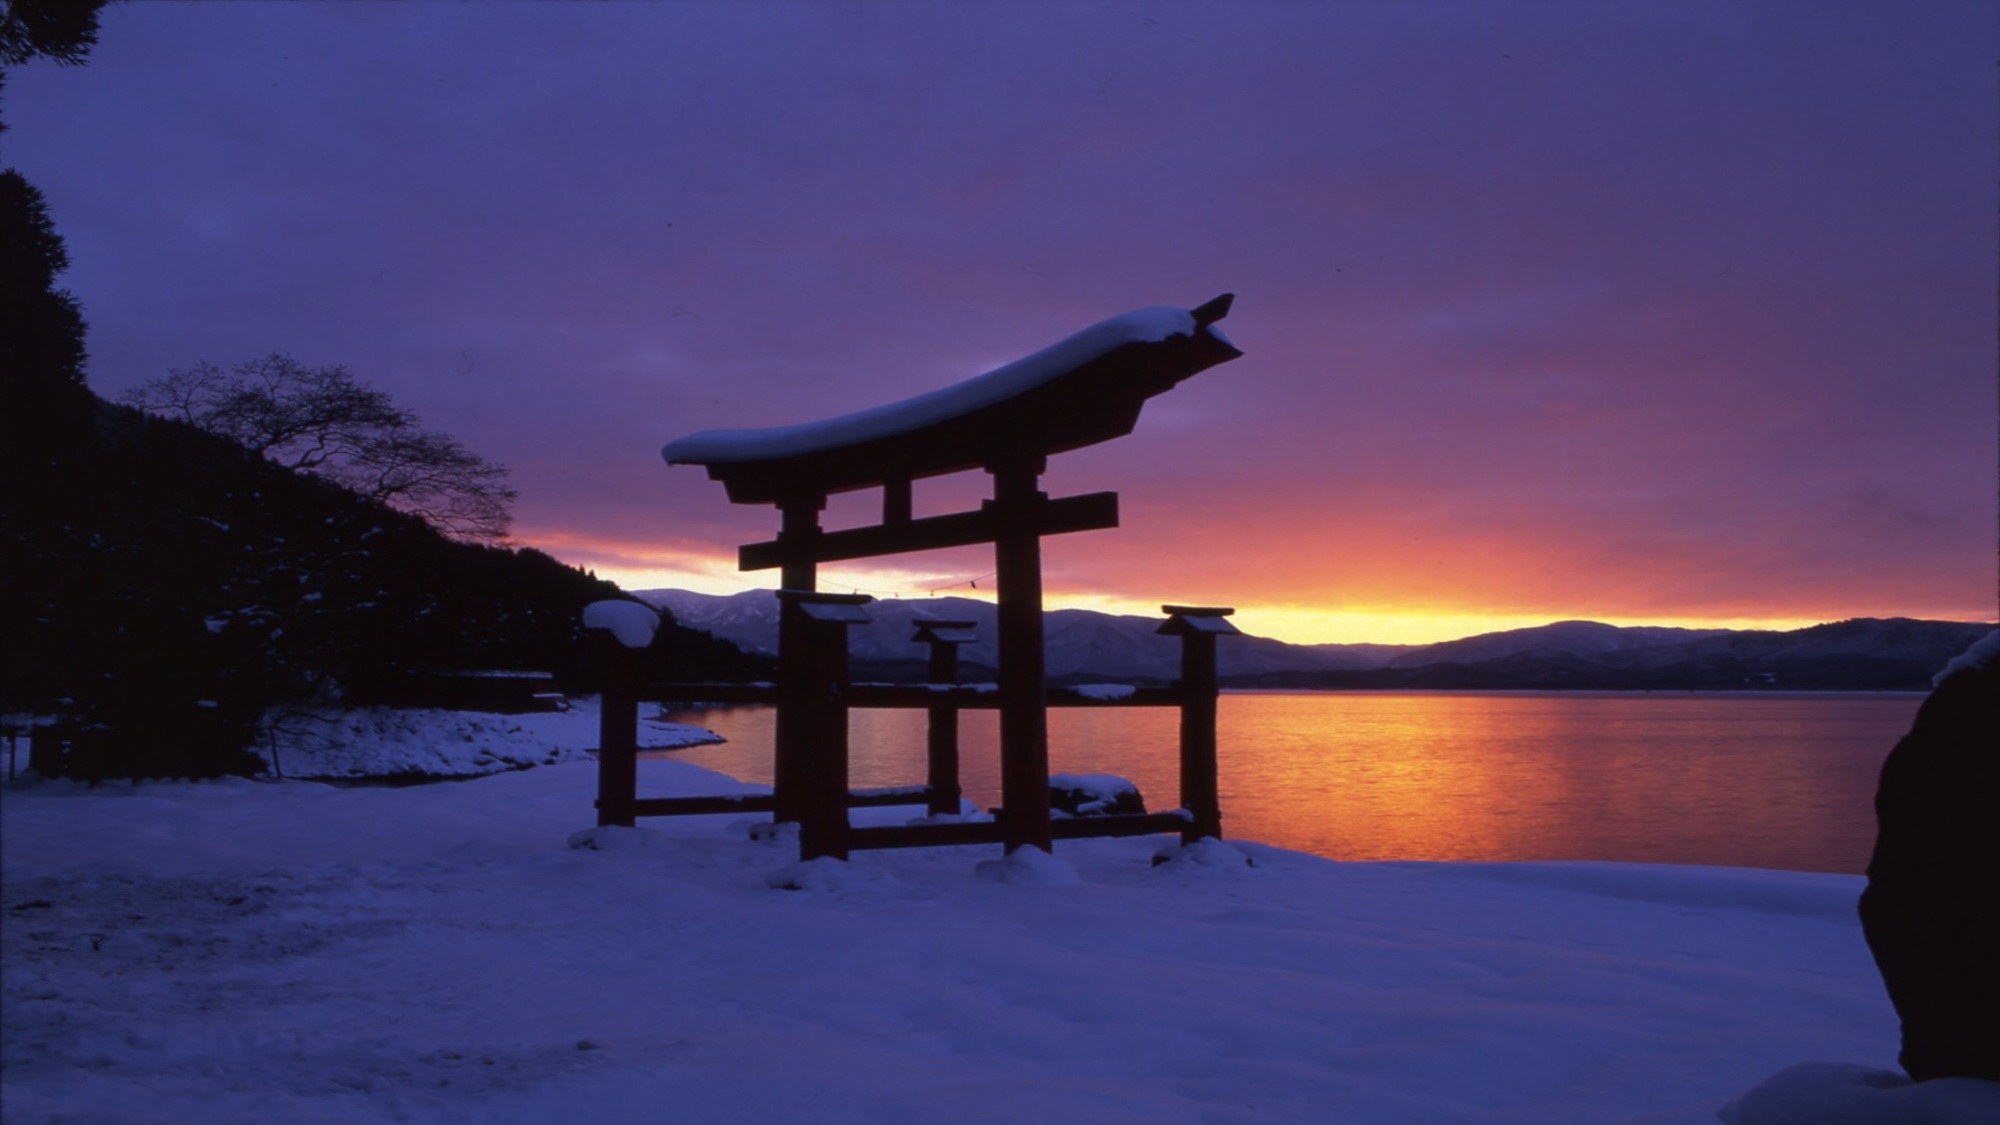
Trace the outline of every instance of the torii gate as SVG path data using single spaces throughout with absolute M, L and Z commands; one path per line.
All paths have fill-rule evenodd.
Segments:
M 810 698 L 828 673 L 826 642 L 814 638 L 842 616 L 838 597 L 801 597 L 817 588 L 818 563 L 992 542 L 997 578 L 1003 841 L 1008 853 L 1025 843 L 1051 850 L 1041 536 L 1118 526 L 1117 494 L 1109 491 L 1052 499 L 1037 488 L 1049 456 L 1130 434 L 1146 401 L 1205 369 L 1243 355 L 1214 326 L 1230 309 L 1234 294 L 1224 294 L 1190 310 L 1152 307 L 1105 320 L 1039 352 L 973 379 L 890 405 L 815 423 L 769 429 L 704 431 L 669 443 L 661 452 L 667 463 L 702 465 L 734 503 L 776 505 L 781 517 L 777 538 L 740 548 L 740 570 L 781 570 L 780 683 L 775 772 L 776 820 L 811 821 L 816 811 L 800 806 L 813 791 L 815 742 L 845 761 L 844 711 L 838 732 L 820 717 Z M 993 475 L 993 497 L 975 510 L 919 519 L 912 514 L 912 481 L 977 468 Z M 884 491 L 880 524 L 829 532 L 818 525 L 829 495 L 871 488 Z M 1197 633 L 1212 646 L 1213 633 L 1234 632 L 1220 617 L 1228 612 L 1171 607 L 1179 633 Z

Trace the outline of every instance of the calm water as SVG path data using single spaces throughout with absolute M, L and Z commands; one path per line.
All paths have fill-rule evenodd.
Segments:
M 1341 859 L 1600 860 L 1730 865 L 1815 871 L 1861 872 L 1873 842 L 1872 793 L 1881 761 L 1912 720 L 1922 696 L 1657 693 L 1225 693 L 1219 710 L 1224 833 Z M 1050 711 L 1052 770 L 1115 773 L 1136 781 L 1152 810 L 1178 806 L 1176 711 L 1137 708 Z M 851 715 L 852 780 L 856 787 L 920 783 L 924 773 L 924 714 L 912 711 L 855 711 Z M 711 728 L 732 741 L 671 754 L 749 781 L 770 782 L 772 710 L 760 706 L 675 711 L 671 718 Z M 963 781 L 968 797 L 984 807 L 998 804 L 997 716 L 969 711 L 962 718 Z

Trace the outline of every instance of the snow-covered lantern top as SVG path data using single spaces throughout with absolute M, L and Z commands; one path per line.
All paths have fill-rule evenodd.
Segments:
M 954 645 L 975 643 L 978 638 L 975 630 L 976 622 L 969 620 L 949 620 L 921 618 L 911 621 L 916 630 L 911 639 L 913 643 L 924 643 Z
M 1170 618 L 1156 630 L 1157 634 L 1172 636 L 1186 636 L 1192 634 L 1227 635 L 1240 635 L 1240 631 L 1226 618 L 1234 614 L 1234 609 L 1226 607 L 1203 607 L 1172 605 L 1163 605 L 1161 611 Z
M 583 623 L 586 630 L 607 630 L 624 648 L 643 649 L 650 646 L 660 623 L 659 613 L 643 603 L 624 599 L 595 601 L 584 608 Z

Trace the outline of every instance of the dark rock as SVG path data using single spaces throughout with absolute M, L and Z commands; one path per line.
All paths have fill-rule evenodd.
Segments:
M 1050 780 L 1050 800 L 1053 809 L 1067 815 L 1080 817 L 1146 813 L 1143 797 L 1135 784 L 1124 778 L 1111 775 L 1063 775 L 1054 775 Z
M 1902 1025 L 1901 1065 L 1916 1082 L 1943 1077 L 1976 1077 L 2000 1082 L 2000 660 L 1988 659 L 1946 676 L 1920 709 L 1912 728 L 1885 760 L 1876 799 L 1878 836 L 1859 910 L 1865 935 Z M 1991 636 L 1974 651 L 1994 644 Z

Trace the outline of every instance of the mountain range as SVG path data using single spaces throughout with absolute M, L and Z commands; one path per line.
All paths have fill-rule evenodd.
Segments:
M 1588 621 L 1566 621 L 1425 645 L 1343 644 L 1298 645 L 1253 635 L 1225 639 L 1217 649 L 1224 686 L 1240 688 L 1413 688 L 1693 690 L 1756 689 L 1831 690 L 1924 690 L 1942 666 L 1994 627 L 1984 623 L 1862 618 L 1788 631 L 1623 627 Z M 1178 641 L 1156 634 L 1162 618 L 1053 609 L 1045 618 L 1048 675 L 1056 683 L 1096 682 L 1168 683 L 1178 675 Z M 872 622 L 849 630 L 856 679 L 921 680 L 927 651 L 911 641 L 917 619 L 970 620 L 979 639 L 961 648 L 962 680 L 991 679 L 998 662 L 994 604 L 964 597 L 880 599 L 865 607 Z M 778 602 L 768 589 L 721 596 L 662 588 L 633 595 L 671 613 L 679 623 L 735 643 L 751 653 L 776 653 Z

